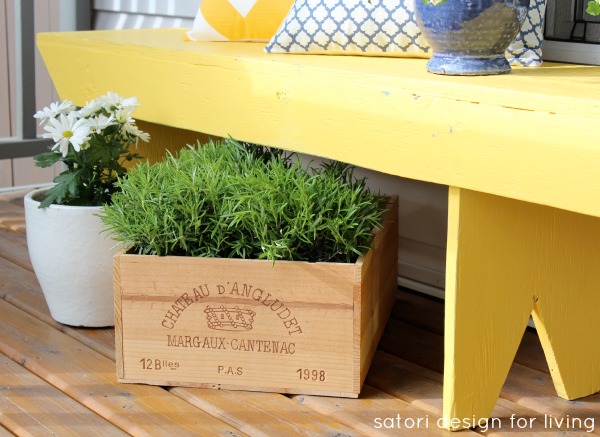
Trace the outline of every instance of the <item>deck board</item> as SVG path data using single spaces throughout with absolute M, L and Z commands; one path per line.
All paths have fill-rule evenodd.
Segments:
M 4 427 L 5 426 L 0 425 L 0 437 L 13 437 L 15 434 L 12 433 Z
M 323 397 L 300 395 L 293 396 L 297 401 L 326 415 L 330 415 L 357 429 L 370 435 L 389 435 L 389 430 L 385 429 L 383 422 L 383 418 L 395 418 L 399 415 L 405 425 L 396 428 L 394 435 L 408 436 L 413 435 L 418 431 L 419 436 L 450 436 L 454 433 L 437 428 L 435 421 L 440 417 L 432 415 L 425 411 L 411 405 L 396 397 L 366 385 L 362 391 L 358 403 L 355 399 L 341 398 L 336 399 Z M 460 435 L 471 436 L 477 434 L 466 429 Z
M 2 245 L 0 245 L 0 258 L 7 260 L 21 267 L 30 271 L 34 271 L 33 270 L 27 249 L 26 237 L 25 234 L 19 234 L 9 228 L 7 228 L 0 226 L 0 241 L 2 241 Z
M 172 388 L 171 392 L 215 416 L 227 423 L 251 435 L 268 437 L 277 435 L 294 436 L 357 436 L 362 434 L 352 427 L 343 424 L 339 421 L 303 405 L 299 405 L 287 396 L 273 393 L 265 393 L 234 391 L 220 391 L 209 389 L 185 388 Z
M 114 361 L 115 357 L 114 343 L 115 345 L 114 331 L 109 329 L 79 329 L 60 324 L 52 319 L 38 282 L 33 271 L 14 264 L 0 253 L 0 294 L 4 300 L 42 321 L 48 325 L 74 338 L 104 356 Z M 4 247 L 4 243 L 0 247 Z
M 23 197 L 27 192 L 27 190 L 16 190 L 14 191 L 6 191 L 0 193 L 0 228 L 8 229 L 16 233 L 23 235 L 25 234 L 25 225 L 23 203 Z
M 109 435 L 122 429 L 134 435 L 150 435 L 158 429 L 162 432 L 185 435 L 246 435 L 260 436 L 283 435 L 315 436 L 406 435 L 415 436 L 450 435 L 435 425 L 442 411 L 443 331 L 444 306 L 440 301 L 403 291 L 400 294 L 368 375 L 364 389 L 359 399 L 344 399 L 303 395 L 287 396 L 276 394 L 177 387 L 168 389 L 152 386 L 117 383 L 114 359 L 114 329 L 79 329 L 62 325 L 52 320 L 29 261 L 23 227 L 14 225 L 22 221 L 21 193 L 0 193 L 0 353 L 0 364 L 12 369 L 9 374 L 0 376 L 0 390 L 25 393 L 21 399 L 6 397 L 0 401 L 0 411 L 12 411 L 20 404 L 28 413 L 17 418 L 23 423 L 34 423 L 37 406 L 46 404 L 44 395 L 56 394 L 52 402 L 70 406 L 56 408 L 82 408 L 102 423 L 108 423 Z M 461 431 L 458 435 L 515 436 L 582 436 L 591 434 L 564 423 L 551 429 L 544 425 L 544 416 L 594 419 L 594 434 L 600 434 L 600 393 L 574 402 L 556 397 L 536 331 L 527 330 L 494 412 L 499 424 L 496 428 Z M 376 428 L 376 419 L 395 418 L 399 415 L 405 419 L 429 418 L 427 427 L 394 429 Z M 0 435 L 28 435 L 15 425 L 15 416 L 10 420 L 0 414 Z M 534 419 L 531 427 L 519 429 L 511 425 L 511 414 L 523 420 Z M 37 381 L 35 390 L 25 392 L 20 381 Z M 10 374 L 19 375 L 11 383 Z
M 0 300 L 0 351 L 36 375 L 129 433 L 151 433 L 157 429 L 163 430 L 165 434 L 193 435 L 206 434 L 229 436 L 233 433 L 240 436 L 242 433 L 166 391 L 162 387 L 139 385 L 122 385 L 117 382 L 114 362 L 88 348 L 74 339 L 48 326 L 42 322 L 7 303 Z
M 13 432 L 21 436 L 51 435 L 64 436 L 76 436 L 80 435 L 105 437 L 114 436 L 126 436 L 127 434 L 116 427 L 87 408 L 36 376 L 4 355 L 0 354 L 0 421 Z

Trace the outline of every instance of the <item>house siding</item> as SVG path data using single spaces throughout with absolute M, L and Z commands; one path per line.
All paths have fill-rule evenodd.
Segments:
M 16 86 L 14 0 L 0 0 L 0 27 L 6 35 L 0 41 L 0 137 L 10 137 L 16 135 Z M 61 171 L 59 166 L 44 169 L 35 167 L 32 157 L 0 160 L 0 189 L 9 187 L 45 183 L 49 182 Z M 35 0 L 34 21 L 35 32 L 58 31 L 59 27 L 58 0 Z M 51 102 L 58 100 L 58 96 L 54 88 L 40 55 L 36 50 L 35 58 L 36 80 L 36 107 L 48 106 Z
M 97 30 L 140 28 L 177 27 L 191 27 L 199 5 L 199 0 L 149 0 L 145 1 L 129 0 L 94 0 L 93 5 L 94 16 L 93 21 L 93 28 Z

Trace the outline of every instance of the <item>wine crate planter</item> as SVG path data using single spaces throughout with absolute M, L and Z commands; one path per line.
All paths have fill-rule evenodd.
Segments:
M 376 234 L 370 251 L 353 264 L 205 258 L 116 254 L 114 262 L 117 373 L 119 382 L 179 386 L 357 397 L 394 302 L 397 283 L 397 198 L 391 198 L 384 225 Z

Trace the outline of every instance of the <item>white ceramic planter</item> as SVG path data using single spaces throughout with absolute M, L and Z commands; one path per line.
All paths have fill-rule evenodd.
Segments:
M 38 208 L 44 189 L 30 192 L 25 198 L 25 208 L 27 243 L 32 264 L 52 316 L 58 322 L 73 326 L 96 327 L 114 326 L 113 271 L 113 256 L 117 250 L 112 248 L 115 243 L 104 233 L 100 233 L 103 228 L 98 214 L 102 207 L 86 207 L 55 205 L 42 209 Z

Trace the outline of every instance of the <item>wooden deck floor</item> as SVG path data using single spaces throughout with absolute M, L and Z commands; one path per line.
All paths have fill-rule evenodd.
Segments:
M 58 324 L 51 319 L 30 263 L 26 246 L 22 201 L 23 192 L 0 193 L 0 435 L 69 435 L 98 436 L 127 435 L 288 436 L 400 435 L 415 436 L 452 435 L 437 426 L 442 404 L 443 328 L 443 303 L 403 291 L 399 292 L 399 297 L 359 399 L 349 399 L 183 388 L 169 388 L 117 383 L 114 356 L 114 331 L 110 329 L 76 329 Z M 600 434 L 600 394 L 575 401 L 565 401 L 555 395 L 544 357 L 535 332 L 527 331 L 494 413 L 495 419 L 485 427 L 462 431 L 456 435 L 574 436 Z

